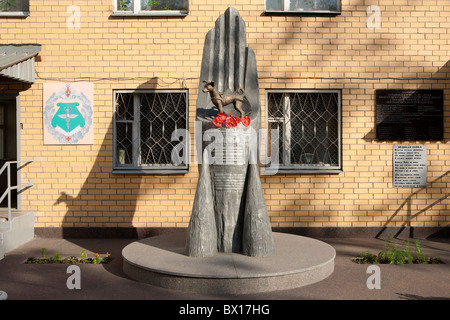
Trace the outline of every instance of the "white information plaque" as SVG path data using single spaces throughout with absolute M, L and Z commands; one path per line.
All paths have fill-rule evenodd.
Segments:
M 427 186 L 427 157 L 426 146 L 422 145 L 395 145 L 393 148 L 393 184 L 395 188 L 409 187 L 410 188 L 422 188 Z

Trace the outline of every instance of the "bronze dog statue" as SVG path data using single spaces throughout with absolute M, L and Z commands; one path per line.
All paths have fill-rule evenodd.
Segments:
M 237 111 L 240 112 L 242 118 L 244 116 L 244 112 L 242 109 L 242 105 L 244 100 L 245 90 L 241 88 L 227 95 L 217 92 L 214 81 L 206 82 L 208 81 L 203 81 L 204 85 L 203 92 L 205 93 L 209 92 L 211 99 L 212 103 L 218 108 L 219 112 L 223 113 L 223 107 L 232 103 Z

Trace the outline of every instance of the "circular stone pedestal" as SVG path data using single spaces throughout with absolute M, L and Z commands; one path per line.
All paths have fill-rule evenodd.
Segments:
M 133 242 L 123 249 L 122 254 L 124 260 L 123 269 L 128 276 L 138 281 L 165 288 L 194 293 L 215 294 L 245 294 L 297 288 L 320 281 L 331 275 L 334 269 L 335 249 L 322 241 L 301 236 L 281 233 L 273 233 L 274 243 L 274 255 L 267 257 L 251 257 L 235 253 L 219 253 L 212 257 L 190 257 L 185 255 L 186 232 L 178 232 L 170 234 L 152 237 Z

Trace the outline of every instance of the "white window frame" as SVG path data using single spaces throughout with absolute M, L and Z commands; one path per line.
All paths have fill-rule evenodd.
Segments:
M 182 174 L 190 172 L 188 163 L 190 154 L 189 155 L 189 141 L 185 142 L 188 144 L 184 151 L 187 151 L 184 155 L 183 165 L 156 165 L 150 166 L 144 165 L 140 166 L 138 162 L 141 156 L 139 152 L 139 145 L 141 141 L 140 132 L 140 105 L 139 94 L 152 93 L 182 93 L 186 94 L 186 129 L 188 133 L 189 116 L 188 101 L 189 101 L 188 90 L 114 90 L 113 95 L 113 108 L 114 112 L 113 127 L 113 174 Z M 135 143 L 132 143 L 132 152 L 133 156 L 132 160 L 133 164 L 126 164 L 118 165 L 117 152 L 117 130 L 116 123 L 132 123 L 132 138 Z M 116 107 L 117 95 L 122 93 L 128 93 L 133 94 L 134 111 L 133 120 L 116 120 Z
M 113 12 L 112 16 L 170 16 L 187 16 L 189 11 L 189 0 L 183 0 L 185 10 L 141 10 L 141 4 L 140 0 L 133 0 L 133 11 L 127 11 L 121 10 L 118 6 L 118 0 L 113 0 Z
M 282 137 L 280 133 L 278 147 L 282 149 L 282 153 L 283 159 L 278 159 L 279 164 L 266 164 L 266 168 L 277 167 L 277 173 L 281 174 L 298 173 L 312 174 L 315 173 L 339 173 L 343 172 L 342 161 L 342 111 L 341 90 L 319 90 L 294 90 L 286 89 L 284 90 L 266 90 L 266 95 L 265 99 L 266 103 L 265 113 L 266 117 L 266 126 L 268 134 L 270 134 L 270 122 L 281 122 L 283 126 L 283 130 Z M 292 129 L 289 117 L 291 105 L 290 104 L 289 94 L 293 94 L 294 93 L 336 93 L 338 96 L 337 128 L 338 149 L 338 165 L 334 166 L 329 165 L 325 166 L 321 166 L 315 165 L 307 166 L 285 165 L 291 163 L 290 159 L 291 137 L 291 131 Z M 278 118 L 270 117 L 269 112 L 269 93 L 280 93 L 284 94 L 283 111 L 283 116 Z M 269 146 L 269 139 L 266 139 L 266 144 L 265 149 L 272 153 L 271 146 Z
M 324 10 L 290 10 L 290 1 L 292 0 L 279 0 L 281 3 L 281 10 L 267 9 L 267 1 L 269 0 L 264 0 L 265 12 L 265 13 L 272 14 L 314 14 L 321 14 L 340 15 L 341 13 L 341 0 L 335 0 L 337 1 L 338 11 Z

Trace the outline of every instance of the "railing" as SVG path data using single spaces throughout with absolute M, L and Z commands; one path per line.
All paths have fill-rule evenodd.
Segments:
M 6 169 L 7 181 L 7 185 L 6 189 L 0 197 L 0 203 L 7 197 L 8 201 L 8 205 L 7 210 L 8 216 L 7 221 L 10 227 L 11 226 L 12 216 L 11 218 L 12 207 L 11 190 L 17 190 L 17 194 L 18 194 L 25 189 L 30 187 L 34 184 L 30 183 L 26 184 L 21 184 L 20 178 L 15 186 L 11 186 L 11 165 L 14 164 L 20 165 L 19 164 L 23 163 L 23 165 L 17 168 L 16 172 L 17 172 L 32 161 L 6 161 L 0 170 L 0 177 Z

